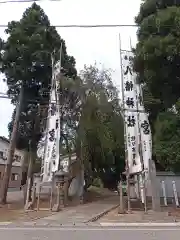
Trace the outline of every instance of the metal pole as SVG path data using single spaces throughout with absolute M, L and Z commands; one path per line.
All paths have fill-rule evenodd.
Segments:
M 128 212 L 132 211 L 131 210 L 130 195 L 129 175 L 129 170 L 128 159 L 128 155 L 126 139 L 126 126 L 124 122 L 124 139 L 125 155 L 126 172 L 126 176 L 127 192 L 127 200 Z M 124 98 L 124 81 L 122 68 L 122 64 L 121 47 L 121 37 L 119 33 L 119 41 L 120 57 L 121 74 L 121 86 L 122 102 L 122 114 L 124 118 L 125 121 L 125 115 Z
M 23 86 L 21 86 L 18 103 L 17 102 L 16 109 L 15 119 L 14 121 L 13 128 L 10 141 L 9 150 L 7 161 L 5 168 L 2 182 L 1 189 L 0 203 L 2 204 L 6 204 L 8 187 L 11 173 L 11 171 L 13 160 L 16 144 L 16 139 L 18 130 L 19 120 L 22 105 L 23 97 L 23 90 L 24 92 Z

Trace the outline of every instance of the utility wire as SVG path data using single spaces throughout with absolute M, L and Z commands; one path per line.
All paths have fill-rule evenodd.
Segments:
M 0 96 L 0 99 L 12 99 L 10 97 L 6 96 Z
M 107 24 L 97 25 L 99 24 L 93 25 L 75 25 L 71 24 L 73 25 L 51 25 L 52 27 L 61 28 L 109 28 L 124 27 L 138 27 L 137 25 L 133 24 L 110 24 L 112 25 Z M 9 26 L 5 24 L 0 24 L 0 28 L 6 28 Z M 28 25 L 31 26 L 35 26 L 33 25 Z
M 13 3 L 22 3 L 37 2 L 43 2 L 43 0 L 9 0 L 5 1 L 0 1 L 0 4 Z M 49 1 L 53 2 L 52 1 L 56 2 L 60 2 L 62 0 L 47 0 Z

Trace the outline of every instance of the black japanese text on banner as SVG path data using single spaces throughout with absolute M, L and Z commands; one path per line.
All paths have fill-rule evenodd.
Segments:
M 147 172 L 149 169 L 149 162 L 152 158 L 152 142 L 151 131 L 149 122 L 147 112 L 146 114 L 142 99 L 142 93 L 141 86 L 137 84 L 137 97 L 138 101 L 139 117 L 139 124 L 141 133 L 142 151 L 143 160 L 144 168 Z
M 123 91 L 124 91 L 124 111 L 126 135 L 127 153 L 127 159 L 128 163 L 129 171 L 132 174 L 137 173 L 142 171 L 142 166 L 139 153 L 138 136 L 138 123 L 137 112 L 136 91 L 136 86 L 133 75 L 134 74 L 131 65 L 131 60 L 133 56 L 132 52 L 126 51 L 121 51 L 122 65 L 122 73 L 123 79 L 122 79 L 124 87 Z
M 43 178 L 42 181 L 44 182 L 48 182 L 52 181 L 53 175 L 53 173 L 57 171 L 59 166 L 60 156 L 59 148 L 60 134 L 60 115 L 59 106 L 60 108 L 58 93 L 58 73 L 60 73 L 60 66 L 59 62 L 54 67 L 55 71 L 53 73 L 52 80 L 52 84 L 50 94 L 50 98 L 48 110 L 47 126 L 45 132 L 43 139 L 43 141 L 41 140 L 39 145 L 38 152 L 39 157 L 41 157 L 43 162 L 43 170 L 42 174 Z

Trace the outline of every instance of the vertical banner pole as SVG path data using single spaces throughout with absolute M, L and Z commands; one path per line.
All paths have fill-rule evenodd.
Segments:
M 59 93 L 58 96 L 58 102 L 59 108 L 58 106 L 59 114 L 59 131 L 60 135 L 59 140 L 59 168 L 60 166 L 60 159 L 61 161 L 60 156 L 60 154 L 62 146 L 60 145 L 62 144 L 61 141 L 61 128 L 62 130 L 61 123 L 62 125 L 61 120 L 61 114 L 62 112 L 60 110 L 60 105 L 62 101 L 62 99 L 60 99 L 61 93 Z M 62 59 L 62 43 L 61 41 L 60 52 L 60 78 L 59 87 L 59 91 L 61 91 L 62 82 L 61 81 L 61 75 Z
M 51 57 L 52 73 L 51 81 L 51 85 L 49 101 L 47 108 L 48 109 L 46 125 L 45 130 L 45 143 L 43 157 L 43 166 L 44 164 L 43 169 L 41 174 L 42 178 L 41 181 L 44 182 L 46 181 L 48 174 L 47 169 L 47 165 L 46 161 L 48 146 L 48 137 L 49 125 L 50 113 L 49 109 L 50 110 L 51 97 L 51 93 L 53 81 L 54 67 L 54 55 L 52 52 Z
M 128 212 L 132 211 L 131 210 L 130 195 L 130 189 L 129 174 L 130 176 L 129 172 L 128 157 L 127 145 L 126 138 L 127 138 L 126 133 L 126 126 L 124 121 L 124 138 L 125 154 L 126 176 L 127 192 L 127 204 Z M 125 115 L 124 98 L 124 81 L 122 68 L 122 64 L 121 47 L 121 37 L 119 33 L 119 41 L 120 57 L 121 74 L 121 86 L 122 102 L 122 110 L 124 119 L 125 121 Z
M 120 179 L 119 184 L 118 188 L 119 186 L 119 206 L 118 213 L 120 214 L 124 214 L 125 213 L 124 208 L 123 194 L 122 183 L 122 179 Z
M 138 131 L 139 135 L 139 147 L 140 159 L 142 167 L 143 170 L 141 174 L 142 174 L 143 187 L 143 191 L 144 205 L 144 211 L 147 212 L 147 203 L 146 190 L 146 186 L 145 171 L 143 161 L 142 146 L 141 130 L 140 125 L 140 118 L 139 114 L 140 115 L 138 103 L 138 94 L 137 87 L 139 87 L 136 82 L 136 100 L 137 116 Z
M 60 92 L 58 91 L 61 91 L 61 67 L 62 51 L 62 43 L 61 43 L 59 55 L 59 67 L 58 71 L 59 77 L 59 86 L 58 84 L 57 77 L 56 75 L 55 84 L 55 89 L 56 105 L 56 110 L 58 114 L 58 118 L 55 120 L 58 122 L 58 126 L 56 132 L 57 130 L 56 137 L 57 135 L 56 144 L 56 161 L 58 156 L 58 170 L 60 166 L 60 157 L 61 145 L 60 141 L 61 137 L 61 130 L 60 132 L 61 127 L 61 123 L 60 100 Z
M 141 135 L 140 118 L 140 114 L 138 102 L 138 93 L 137 89 L 139 86 L 139 94 L 140 92 L 140 88 L 139 84 L 137 84 L 136 78 L 135 81 L 134 80 L 136 87 L 136 102 L 137 118 L 138 129 L 139 141 L 139 151 L 140 159 L 142 167 L 142 171 L 143 170 L 141 174 L 142 174 L 143 188 L 144 207 L 144 211 L 147 212 L 147 199 L 146 194 L 147 196 L 146 191 L 146 179 L 144 166 L 143 157 L 142 140 Z M 132 46 L 131 37 L 129 39 L 130 43 L 130 47 L 132 51 Z

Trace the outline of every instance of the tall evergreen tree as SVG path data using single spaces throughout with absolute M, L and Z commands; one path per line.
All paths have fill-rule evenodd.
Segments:
M 65 42 L 59 35 L 54 27 L 50 26 L 50 22 L 42 9 L 34 2 L 31 7 L 24 12 L 22 19 L 18 22 L 13 21 L 9 23 L 6 32 L 9 36 L 3 46 L 2 63 L 2 72 L 5 74 L 8 87 L 8 93 L 12 99 L 12 103 L 16 105 L 17 98 L 19 94 L 19 90 L 22 85 L 24 89 L 24 93 L 22 113 L 20 119 L 20 123 L 18 147 L 27 148 L 28 142 L 31 137 L 33 127 L 32 124 L 32 118 L 36 115 L 35 108 L 36 104 L 42 102 L 41 96 L 40 94 L 44 88 L 47 92 L 50 88 L 52 71 L 51 62 L 51 54 L 55 51 L 58 57 L 61 44 L 62 42 L 62 66 L 65 70 L 65 75 L 73 78 L 76 76 L 75 59 L 67 54 Z M 15 114 L 15 111 L 12 117 L 12 121 L 9 125 L 9 131 L 12 131 L 13 118 Z M 47 93 L 43 100 L 47 105 L 49 96 Z M 37 133 L 37 140 L 35 143 L 35 147 L 40 135 Z M 33 117 L 31 112 L 33 107 Z M 28 112 L 31 116 L 27 115 Z
M 136 22 L 138 26 L 138 30 L 137 34 L 138 38 L 138 42 L 135 51 L 135 68 L 139 76 L 139 80 L 145 84 L 146 91 L 145 92 L 145 100 L 147 109 L 150 113 L 150 116 L 154 121 L 159 111 L 163 111 L 175 104 L 180 95 L 179 93 L 180 83 L 180 72 L 179 70 L 180 58 L 179 54 L 180 50 L 180 9 L 180 0 L 144 0 L 140 8 L 139 14 L 136 18 Z
M 135 49 L 134 67 L 138 74 L 139 81 L 144 84 L 144 96 L 145 106 L 149 113 L 153 132 L 153 139 L 154 159 L 156 159 L 165 170 L 176 170 L 179 163 L 178 145 L 180 141 L 178 130 L 179 112 L 175 113 L 170 111 L 177 102 L 180 97 L 179 87 L 180 89 L 180 73 L 179 69 L 180 65 L 180 4 L 180 0 L 144 0 L 141 5 L 140 10 L 135 20 L 138 27 L 137 35 L 138 37 L 138 42 Z
M 69 76 L 72 78 L 76 78 L 75 59 L 67 54 L 66 48 L 64 40 L 60 37 L 55 28 L 51 26 L 47 16 L 41 8 L 34 2 L 32 6 L 25 11 L 21 20 L 17 22 L 13 21 L 9 23 L 7 28 L 5 31 L 8 36 L 7 40 L 3 44 L 1 40 L 1 54 L 2 68 L 1 70 L 5 75 L 8 87 L 8 95 L 10 95 L 12 99 L 12 103 L 16 104 L 20 92 L 20 88 L 23 88 L 23 100 L 18 130 L 18 133 L 16 145 L 19 148 L 23 148 L 28 149 L 28 143 L 31 142 L 31 148 L 32 152 L 36 152 L 37 144 L 41 135 L 40 124 L 35 124 L 38 113 L 38 103 L 42 104 L 41 93 L 42 89 L 46 89 L 46 93 L 50 89 L 51 83 L 52 70 L 51 55 L 54 50 L 59 58 L 59 51 L 62 43 L 62 66 L 65 71 L 65 76 Z M 12 158 L 10 163 L 8 163 L 7 171 L 7 175 L 3 180 L 3 184 L 1 200 L 3 203 L 6 202 L 7 188 L 10 175 L 10 168 L 12 164 Z M 12 121 L 9 125 L 9 130 L 11 134 L 15 113 L 14 111 L 12 118 Z M 49 95 L 48 93 L 43 100 L 47 109 Z M 46 118 L 47 112 L 41 117 Z

